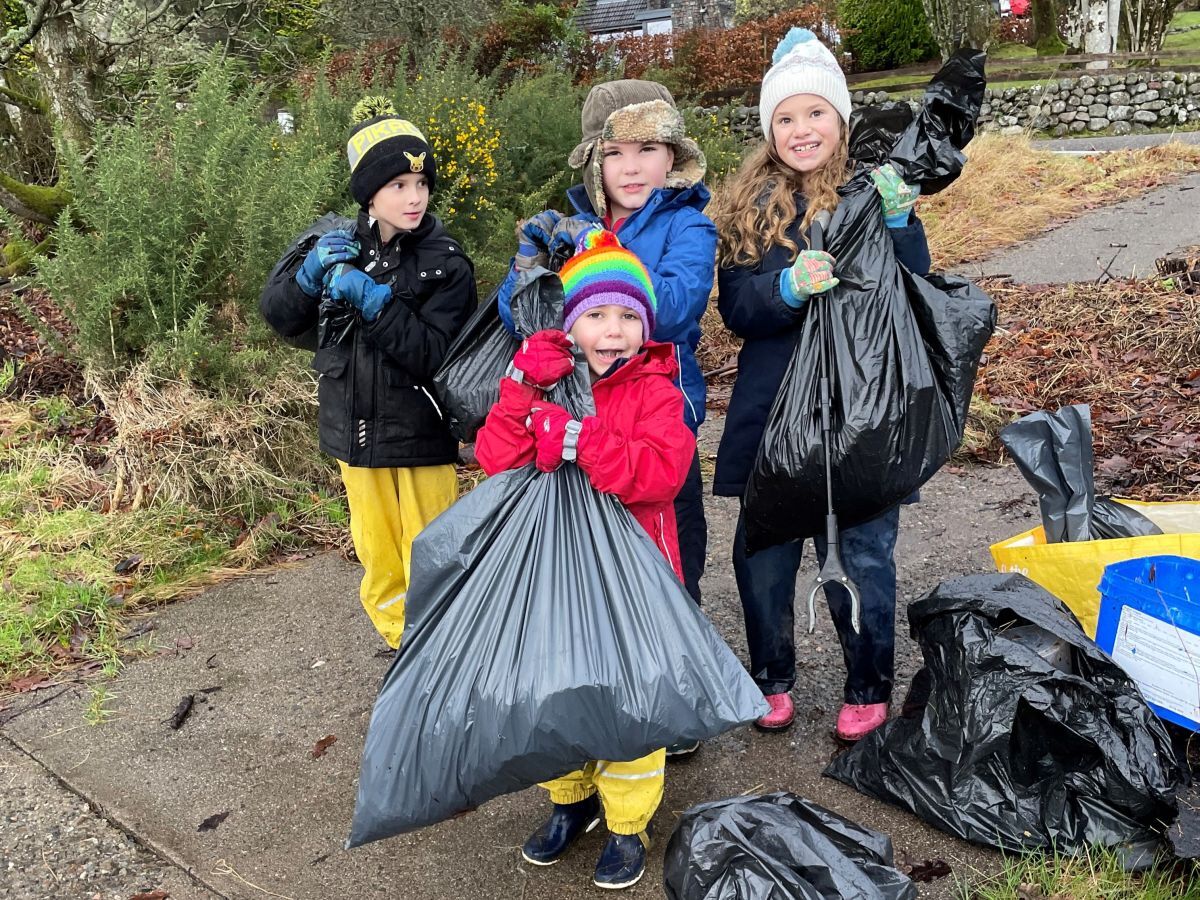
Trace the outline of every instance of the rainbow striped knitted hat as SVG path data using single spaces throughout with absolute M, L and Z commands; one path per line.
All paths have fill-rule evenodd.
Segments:
M 564 331 L 569 331 L 577 319 L 587 310 L 606 305 L 617 305 L 629 308 L 638 314 L 643 324 L 643 340 L 649 340 L 653 332 L 657 302 L 649 273 L 636 255 L 622 247 L 616 235 L 599 225 L 581 234 L 575 255 L 565 263 L 559 273 L 564 289 Z

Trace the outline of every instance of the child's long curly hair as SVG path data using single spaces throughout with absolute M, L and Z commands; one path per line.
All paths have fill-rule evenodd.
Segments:
M 801 248 L 785 233 L 797 215 L 794 193 L 798 191 L 807 199 L 807 207 L 800 227 L 803 233 L 819 211 L 834 211 L 840 201 L 836 190 L 848 180 L 851 172 L 848 144 L 848 129 L 843 121 L 839 142 L 830 160 L 818 170 L 804 176 L 779 160 L 770 137 L 764 144 L 752 151 L 732 180 L 713 217 L 719 232 L 718 261 L 721 266 L 755 266 L 769 247 L 777 244 L 787 247 L 794 259 Z

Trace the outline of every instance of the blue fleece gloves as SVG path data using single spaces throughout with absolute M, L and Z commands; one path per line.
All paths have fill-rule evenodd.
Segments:
M 562 216 L 555 210 L 545 210 L 522 223 L 519 236 L 518 255 L 529 257 L 534 257 L 539 252 L 548 248 L 553 232 Z
M 317 242 L 313 249 L 308 253 L 296 275 L 296 280 L 304 294 L 317 299 L 322 293 L 322 283 L 328 270 L 337 264 L 353 262 L 360 253 L 359 245 L 348 231 L 338 229 L 325 233 Z
M 331 268 L 325 276 L 324 284 L 331 297 L 339 301 L 348 302 L 360 311 L 364 320 L 370 322 L 377 318 L 384 307 L 392 298 L 392 291 L 389 285 L 376 283 L 369 275 L 350 265 L 342 263 Z

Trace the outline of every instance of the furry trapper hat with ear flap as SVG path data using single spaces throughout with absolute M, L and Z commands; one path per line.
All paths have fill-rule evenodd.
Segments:
M 595 212 L 604 216 L 608 203 L 603 190 L 601 145 L 605 141 L 628 142 L 659 142 L 669 145 L 674 153 L 674 166 L 667 176 L 665 188 L 690 187 L 702 181 L 706 170 L 706 159 L 696 142 L 686 136 L 683 120 L 668 89 L 656 82 L 627 79 L 597 85 L 590 92 L 584 104 L 582 118 L 582 140 L 571 153 L 568 162 L 573 169 L 582 169 L 582 178 Z

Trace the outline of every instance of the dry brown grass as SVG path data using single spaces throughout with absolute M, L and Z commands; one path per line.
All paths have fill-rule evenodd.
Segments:
M 251 497 L 259 499 L 292 494 L 298 482 L 327 487 L 336 485 L 336 472 L 312 449 L 315 441 L 312 425 L 316 403 L 313 380 L 286 372 L 244 402 L 234 403 L 197 390 L 186 382 L 153 378 L 140 366 L 114 387 L 90 379 L 88 383 L 117 427 L 110 454 L 116 473 L 113 507 L 130 502 L 136 509 L 152 497 L 218 511 L 243 504 Z
M 1096 207 L 1129 199 L 1190 172 L 1200 171 L 1200 146 L 1172 142 L 1155 147 L 1086 157 L 1063 156 L 1035 149 L 1027 137 L 986 135 L 974 139 L 965 151 L 969 159 L 961 177 L 942 193 L 921 200 L 917 210 L 926 227 L 935 269 L 943 269 L 990 255 Z

